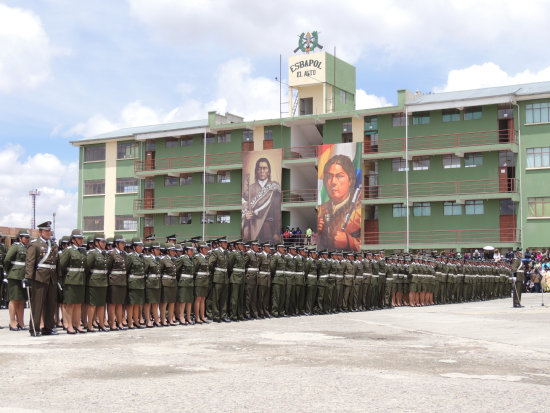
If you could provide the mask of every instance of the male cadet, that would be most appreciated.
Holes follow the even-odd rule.
[[[269,307],[271,295],[270,291],[271,289],[271,270],[270,265],[272,257],[271,252],[271,246],[269,242],[263,244],[263,250],[257,254],[259,261],[259,270],[257,280],[258,289],[257,290],[257,306],[258,316],[261,318],[270,318],[270,314]]]
[[[371,290],[373,287],[373,272],[372,257],[372,253],[366,252],[362,260],[363,270],[363,281],[362,296],[361,301],[363,310],[372,310]]]
[[[329,255],[327,250],[323,250],[319,252],[320,257],[317,261],[318,284],[317,285],[317,306],[319,314],[327,314],[330,310],[330,306],[332,294],[332,290],[329,291],[329,281],[331,265],[331,262],[328,257]]]
[[[305,315],[312,315],[316,310],[315,305],[315,300],[317,291],[318,275],[318,266],[317,255],[316,251],[314,247],[310,247],[308,250],[308,256],[305,261],[304,268],[305,279],[306,285],[306,292]]]
[[[247,250],[245,254],[245,265],[246,271],[245,282],[244,313],[246,319],[258,319],[258,303],[257,299],[258,295],[258,277],[260,261],[259,252],[259,244],[257,240],[252,240],[250,243],[250,249]]]
[[[331,301],[331,311],[334,313],[340,312],[342,308],[343,288],[343,276],[344,270],[341,262],[343,258],[342,251],[336,251],[332,253],[333,258],[331,263],[331,267],[329,281],[333,281],[334,286]]]
[[[294,294],[295,287],[296,267],[296,246],[291,244],[288,248],[288,253],[284,256],[285,260],[285,278],[286,282],[285,291],[285,316],[291,316],[295,315],[296,306]]]
[[[347,312],[351,311],[352,307],[353,295],[353,286],[355,274],[355,270],[352,262],[353,260],[353,252],[347,252],[341,262],[343,270],[343,287],[342,306],[342,310]]]
[[[284,253],[285,255],[285,249],[284,244],[277,244],[277,251],[272,256],[270,262],[270,271],[272,279],[272,315],[276,317],[280,317],[285,315],[285,287],[286,283],[285,274],[286,263]]]
[[[166,237],[167,241],[167,243],[170,243],[174,245],[175,246],[177,242],[177,236],[174,234],[173,234]]]
[[[393,257],[388,257],[388,261],[386,265],[385,261],[384,259],[385,277],[385,286],[383,304],[384,302],[385,307],[389,308],[393,308],[392,297],[393,285],[394,277],[393,277],[396,267],[393,261]],[[381,257],[381,263],[383,258]]]
[[[242,288],[245,282],[245,265],[244,244],[241,238],[235,242],[236,248],[229,253],[228,270],[230,274],[229,280],[231,285],[230,300],[230,315],[231,321],[239,321],[244,320]]]
[[[376,304],[378,308],[384,308],[385,304],[385,300],[386,284],[386,266],[385,253],[383,250],[379,252],[379,257],[377,262],[378,266],[378,287],[379,295]]]
[[[296,261],[295,278],[295,288],[294,292],[295,312],[298,315],[305,315],[305,287],[306,283],[305,278],[305,261],[307,257],[304,246],[299,246],[297,249],[298,254],[294,256]]]
[[[363,279],[363,265],[361,260],[362,256],[361,253],[355,253],[354,256],[353,264],[355,272],[355,275],[353,287],[353,294],[352,311],[358,311],[363,310],[364,307],[362,303]]]
[[[521,304],[521,296],[523,285],[524,279],[524,275],[522,258],[522,254],[521,250],[517,250],[514,258],[512,261],[513,283],[513,307],[518,308],[522,307]]]
[[[228,278],[228,256],[227,245],[228,243],[226,238],[222,238],[217,241],[219,241],[219,247],[212,250],[208,258],[209,269],[212,275],[213,287],[211,292],[212,296],[212,316],[214,322],[228,322],[232,321],[227,316],[227,304],[229,279]]]
[[[27,250],[25,269],[25,277],[22,282],[24,288],[30,287],[31,322],[29,324],[29,331],[31,336],[50,335],[54,335],[58,334],[54,328],[55,324],[54,317],[56,310],[56,301],[58,285],[58,281],[61,277],[61,273],[59,263],[58,248],[51,240],[51,222],[47,221],[38,225],[39,237],[31,242]],[[42,315],[44,322],[44,327],[40,332],[40,326]]]

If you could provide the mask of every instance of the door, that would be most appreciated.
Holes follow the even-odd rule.
[[[155,169],[155,151],[146,151],[145,158],[145,170],[149,171]]]
[[[364,240],[366,245],[370,245],[379,244],[379,223],[378,219],[365,219],[364,224]]]
[[[500,242],[516,242],[516,224],[517,220],[516,209],[516,204],[510,199],[500,200]]]

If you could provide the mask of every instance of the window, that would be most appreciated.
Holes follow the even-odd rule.
[[[542,102],[544,103],[528,104],[526,106],[526,124],[541,123],[545,123],[550,122],[550,102]]]
[[[214,214],[207,213],[205,217],[205,213],[201,213],[201,224],[205,223],[208,224],[214,223],[216,218]]]
[[[144,216],[144,227],[150,227],[148,228],[154,227],[154,218],[150,216],[146,216],[145,218]]]
[[[206,138],[206,143],[204,137],[202,137],[202,141],[201,139],[202,144],[214,144],[216,142],[215,137],[216,136],[211,135],[207,135]]]
[[[527,168],[543,168],[550,167],[550,147],[539,147],[535,148],[527,148]]]
[[[420,157],[413,157],[413,170],[429,170],[430,164],[430,158],[427,156],[422,156]]]
[[[179,218],[180,224],[191,224],[192,222],[192,215],[189,211],[188,213],[182,213]]]
[[[138,182],[137,178],[117,178],[116,183],[116,192],[119,193],[134,193],[138,192]]]
[[[445,202],[444,203],[444,215],[447,216],[461,215],[462,213],[462,205],[458,204],[454,201],[447,201]]]
[[[484,214],[484,204],[483,200],[469,200],[471,201],[466,201],[465,206],[465,214],[468,215],[475,215]]]
[[[146,151],[155,151],[156,149],[156,145],[154,140],[147,140],[146,143]]]
[[[404,113],[400,113],[396,114],[393,114],[392,117],[392,126],[395,127],[404,126],[409,123],[408,122]]]
[[[392,171],[397,171],[399,172],[406,171],[406,163],[405,159],[399,158],[395,158],[393,159],[392,160]]]
[[[378,130],[377,119],[377,117],[376,116],[373,116],[369,117],[365,117],[365,131],[373,131]]]
[[[346,102],[346,92],[343,90],[338,91],[340,92],[340,99],[341,103],[345,104]]]
[[[305,115],[309,115],[313,114],[313,98],[300,98],[299,100],[300,110],[300,114],[301,116]]]
[[[190,174],[185,174],[180,177],[180,186],[191,185],[192,183],[192,175]]]
[[[264,140],[273,140],[273,131],[271,130],[264,130]]]
[[[164,215],[164,225],[169,226],[173,225],[177,225],[179,221],[179,216]]]
[[[413,125],[418,125],[429,124],[430,122],[430,113],[429,111],[427,112],[418,112],[413,114]]]
[[[91,216],[89,217],[84,217],[84,231],[103,231],[104,225],[104,217],[102,216]]]
[[[137,230],[137,221],[135,217],[131,215],[116,215],[115,218],[115,230],[120,231],[133,231]]]
[[[466,153],[464,157],[464,166],[465,168],[474,167],[479,167],[483,165],[483,154],[479,153]]]
[[[442,110],[442,121],[445,122],[459,121],[460,119],[460,111],[457,109],[445,109],[447,110]]]
[[[155,185],[154,179],[146,179],[145,182],[145,189],[154,189],[154,185]]]
[[[499,154],[499,166],[511,167],[515,166],[515,155],[513,152],[507,151],[500,151]]]
[[[231,133],[229,132],[224,133],[218,134],[218,143],[230,143],[231,141]]]
[[[216,219],[218,224],[226,224],[230,223],[230,213],[228,212],[218,212]]]
[[[99,195],[99,194],[103,195],[105,192],[105,182],[104,178],[99,180],[87,180],[85,181],[84,190],[84,195]]]
[[[231,176],[230,171],[218,171],[217,176],[217,182],[220,183],[230,183],[231,181]]]
[[[128,159],[135,158],[137,153],[137,144],[133,142],[119,142],[117,145],[117,159]]]
[[[352,131],[352,122],[343,122],[342,125],[342,129],[343,133],[351,133]]]
[[[393,204],[393,217],[395,218],[402,217],[406,217],[407,212],[407,208],[405,205],[401,204]]]
[[[550,217],[550,197],[534,197],[532,198],[528,198],[528,217]]]
[[[105,159],[105,145],[99,145],[97,146],[85,147],[85,154],[84,158],[85,158],[84,162],[104,161]]]
[[[352,126],[352,122],[344,122],[342,125],[342,142],[344,143],[348,143],[353,141]]]
[[[172,137],[168,137],[170,138],[166,138],[165,145],[166,148],[175,148],[179,146],[179,142],[178,138]]]
[[[211,174],[207,173],[202,175],[201,176],[201,183],[211,184],[215,183],[216,177],[216,175],[215,174]],[[205,179],[206,177],[206,181]]]
[[[242,139],[243,142],[253,142],[253,131],[251,130],[243,130]]]
[[[464,120],[474,120],[481,119],[482,117],[482,108],[481,106],[477,106],[475,107],[468,107],[464,109]]]
[[[193,137],[183,137],[180,142],[182,147],[191,146],[193,143]]]
[[[177,186],[178,184],[178,178],[176,177],[169,176],[165,176],[164,179],[164,183],[165,187],[168,186]]]
[[[420,217],[421,216],[431,216],[431,204],[428,202],[414,202],[413,205],[413,212],[414,216]]]
[[[500,200],[500,214],[501,216],[508,215],[516,215],[516,205],[514,201],[510,200],[502,199],[504,200]]]
[[[443,168],[445,169],[460,168],[461,166],[461,159],[458,157],[454,155],[444,155],[443,158]]]

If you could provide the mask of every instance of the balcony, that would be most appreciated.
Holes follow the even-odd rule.
[[[304,207],[317,207],[317,189],[297,189],[293,190],[282,190],[282,210],[288,210],[289,208]]]
[[[409,199],[422,199],[445,200],[449,199],[453,200],[467,195],[470,200],[472,195],[479,195],[484,199],[516,198],[518,189],[518,183],[516,178],[511,178],[507,179],[492,179],[440,182],[409,183]],[[406,195],[406,184],[394,184],[390,185],[364,186],[364,204],[390,203],[393,201],[402,202]]]
[[[468,151],[487,151],[491,145],[509,145],[515,143],[515,132],[512,128],[503,130],[497,130],[436,135],[411,137],[408,138],[408,151],[414,153],[428,150],[431,152],[448,153],[450,149],[465,147],[477,147],[474,149],[468,149]],[[369,158],[381,158],[388,157],[388,153],[396,152],[400,153],[405,151],[405,138],[384,139],[370,140],[370,135],[366,135],[364,145],[364,154]]]
[[[161,213],[176,214],[180,212],[203,212],[203,195],[197,195],[170,197],[144,198],[139,198],[134,200],[134,212],[139,215],[155,213]],[[204,205],[207,211],[215,211],[219,210],[228,211],[241,209],[241,193],[232,193],[230,194],[218,194],[206,195]]]
[[[460,246],[480,248],[487,245],[491,245],[497,247],[505,247],[518,242],[519,238],[519,229],[515,228],[499,228],[495,229],[471,229],[449,230],[415,231],[409,231],[409,245],[413,248],[447,248]],[[367,248],[404,248],[406,244],[406,231],[399,231],[397,232],[375,232],[365,233],[364,238],[364,243]]]

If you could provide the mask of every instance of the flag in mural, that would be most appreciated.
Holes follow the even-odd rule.
[[[318,249],[360,251],[361,247],[361,203],[362,181],[361,158],[361,143],[324,144],[319,147],[318,162]]]
[[[258,240],[262,242],[279,242],[281,237],[281,192],[282,158],[282,149],[273,149],[269,150],[242,152],[243,165],[242,184],[242,237],[244,241]]]

